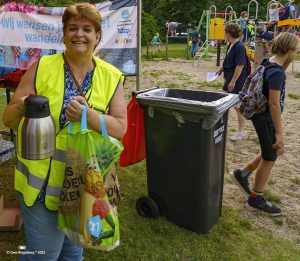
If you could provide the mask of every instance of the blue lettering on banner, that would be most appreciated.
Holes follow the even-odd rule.
[[[129,28],[121,27],[123,28],[118,28],[118,33],[120,34],[129,35],[131,30]]]
[[[14,18],[9,18],[5,19],[7,18],[2,18],[1,21],[1,27],[4,28],[8,28],[13,31],[14,29]]]
[[[52,34],[50,33],[46,35],[42,34],[25,34],[25,39],[27,42],[42,43],[63,43],[63,38],[61,34]]]
[[[54,31],[55,28],[53,24],[41,23],[37,22],[33,22],[23,21],[17,20],[16,23],[17,23],[17,27],[23,29],[23,28],[26,29],[43,30],[46,31]]]
[[[63,31],[63,29],[62,31],[63,25],[61,22],[57,22],[57,28],[58,26],[57,33],[59,33]]]

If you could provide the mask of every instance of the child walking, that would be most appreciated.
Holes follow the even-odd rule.
[[[253,210],[258,210],[273,216],[278,216],[282,213],[281,209],[266,200],[263,194],[264,191],[277,157],[284,153],[284,144],[282,123],[281,116],[284,107],[286,70],[297,54],[300,44],[300,40],[296,35],[286,32],[278,35],[275,39],[271,50],[273,55],[269,60],[265,59],[262,63],[264,65],[274,65],[265,69],[264,76],[263,92],[268,100],[268,107],[265,112],[254,115],[251,119],[256,131],[259,140],[260,148],[260,153],[258,154],[241,169],[236,170],[230,175],[234,182],[248,197],[246,206]],[[251,191],[249,187],[248,176],[256,170],[254,185]]]

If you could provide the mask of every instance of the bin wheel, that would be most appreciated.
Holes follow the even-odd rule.
[[[159,215],[159,210],[158,206],[155,201],[152,198],[145,196],[141,197],[136,201],[136,208],[138,213],[142,216],[146,218],[151,218],[156,219]]]

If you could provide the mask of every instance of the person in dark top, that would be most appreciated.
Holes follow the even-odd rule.
[[[200,35],[197,29],[195,29],[191,34],[192,45],[192,49],[191,54],[193,58],[196,55],[198,48],[200,40]]]
[[[254,115],[251,119],[256,131],[259,140],[261,152],[248,162],[244,168],[235,170],[231,175],[233,180],[248,197],[246,205],[249,209],[259,210],[273,216],[278,216],[282,213],[281,209],[266,200],[263,195],[264,190],[271,173],[273,167],[278,156],[284,154],[284,149],[283,132],[281,116],[284,107],[285,91],[285,82],[286,78],[285,71],[296,56],[300,45],[300,40],[296,35],[286,32],[278,35],[275,39],[271,49],[273,56],[268,60],[266,59],[262,61],[262,65],[267,65],[272,64],[272,66],[266,68],[264,72],[264,77],[263,92],[268,100],[268,107],[264,112]],[[249,187],[248,176],[256,169],[255,180],[252,192]]]
[[[242,31],[238,25],[234,23],[228,23],[225,27],[225,38],[229,44],[223,64],[222,68],[217,71],[217,74],[224,72],[224,78],[225,80],[223,88],[224,91],[237,94],[241,91],[247,76],[247,61],[245,48],[240,38],[242,35]],[[233,141],[243,140],[246,136],[244,132],[245,120],[239,111],[238,107],[234,107],[237,113],[238,119],[238,130],[230,139]]]

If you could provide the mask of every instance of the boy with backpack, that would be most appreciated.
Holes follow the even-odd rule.
[[[248,108],[252,108],[252,115],[241,111],[241,113],[251,119],[256,131],[259,140],[260,148],[260,153],[258,154],[241,169],[237,169],[230,175],[234,182],[248,197],[246,206],[253,210],[257,210],[272,216],[278,216],[282,213],[281,209],[277,207],[265,199],[263,193],[277,157],[284,153],[284,146],[281,113],[283,111],[285,94],[285,81],[286,77],[285,72],[289,65],[295,58],[300,47],[300,40],[296,35],[285,32],[278,35],[275,39],[271,50],[273,55],[269,60],[265,59],[257,70],[249,76],[245,84],[249,86],[248,95],[248,100],[243,100],[247,104]],[[248,178],[251,173],[256,170],[254,185],[250,191]],[[265,104],[265,108],[255,109],[256,107],[251,105],[252,100],[259,103],[257,105]],[[257,96],[261,97],[260,91],[265,97],[266,101],[257,102]],[[241,98],[246,97],[242,93]],[[253,95],[250,95],[252,89]]]

